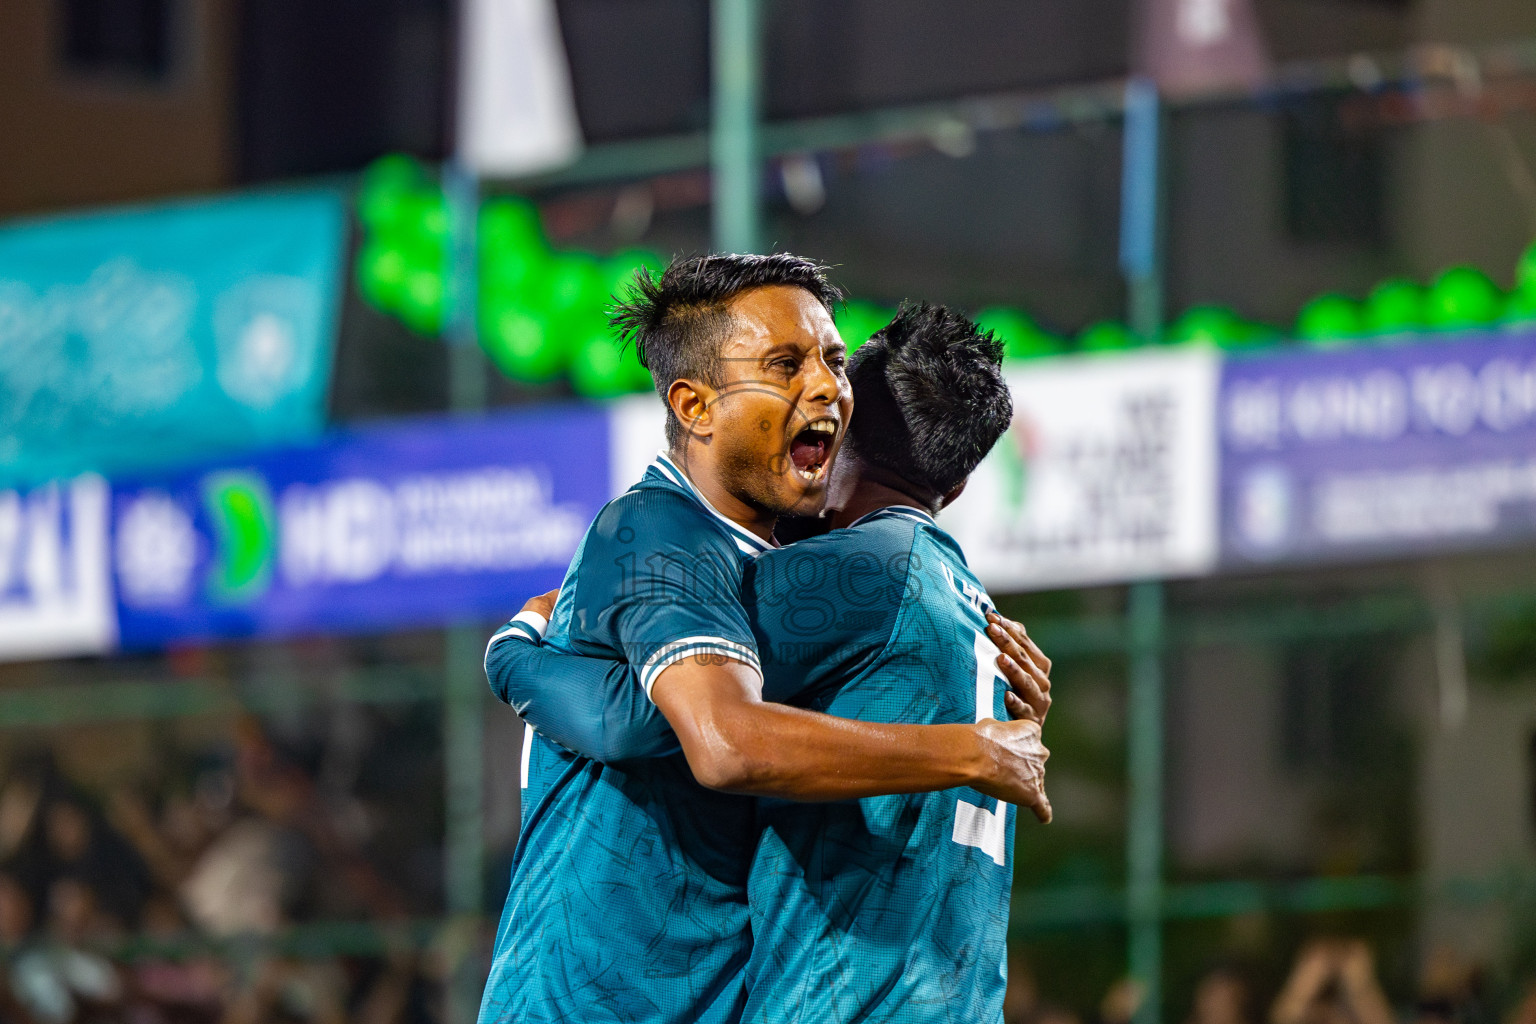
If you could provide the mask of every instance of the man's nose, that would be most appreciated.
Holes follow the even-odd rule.
[[[841,390],[841,379],[827,363],[824,357],[818,353],[809,362],[807,366],[808,379],[806,393],[806,400],[832,404],[838,400]]]

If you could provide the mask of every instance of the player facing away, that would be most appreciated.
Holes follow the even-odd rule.
[[[828,469],[852,411],[842,348],[829,315],[835,294],[815,264],[781,255],[704,257],[673,263],[658,281],[645,276],[615,321],[632,332],[669,408],[668,450],[630,491],[604,506],[583,540],[548,624],[547,649],[625,662],[641,701],[653,698],[684,735],[707,738],[678,752],[618,766],[583,757],[534,734],[526,742],[523,826],[481,1013],[481,1021],[734,1021],[745,1007],[744,971],[751,948],[746,889],[756,837],[756,803],[738,793],[805,799],[841,799],[972,785],[1000,798],[1039,804],[1044,753],[1035,722],[994,720],[925,726],[856,722],[763,701],[758,645],[740,602],[743,571],[766,549],[776,515],[821,507]],[[487,645],[491,673],[523,624],[514,621]]]
[[[1014,655],[1004,665],[1033,667],[1031,716],[1042,721],[1049,706],[1049,662],[1021,632],[1006,633],[959,548],[932,517],[951,500],[1009,423],[1012,402],[1000,371],[1001,345],[962,317],[939,306],[908,306],[857,353],[849,372],[860,410],[831,474],[832,532],[759,555],[745,573],[743,597],[763,664],[763,697],[870,722],[924,724],[1001,718],[1009,692],[996,666],[1000,646]],[[760,838],[748,885],[754,943],[746,969],[743,1020],[755,1022],[1001,1021],[1014,822],[1007,804],[958,786],[942,791],[816,804],[763,799],[755,819]],[[492,675],[501,693],[528,711],[534,726],[622,763],[666,747],[668,728],[661,715],[629,697],[640,685],[633,672],[521,638],[498,649]],[[673,719],[684,750],[703,741],[690,721]]]

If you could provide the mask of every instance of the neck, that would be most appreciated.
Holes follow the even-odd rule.
[[[859,463],[853,471],[855,475],[848,500],[832,514],[832,528],[837,529],[846,527],[872,512],[892,506],[908,506],[936,513],[936,502],[923,496],[909,483],[877,467]]]
[[[723,516],[765,541],[770,541],[777,518],[775,514],[741,499],[720,484],[718,473],[713,472],[713,452],[708,446],[689,439],[681,452],[673,448],[668,453],[673,462],[688,478],[709,503]]]

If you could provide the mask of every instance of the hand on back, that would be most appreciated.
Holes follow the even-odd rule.
[[[1021,624],[989,612],[987,634],[1000,650],[996,665],[1011,687],[1004,699],[1011,722],[983,721],[976,726],[992,751],[993,773],[977,787],[984,794],[1029,808],[1042,823],[1050,823],[1052,809],[1044,787],[1045,763],[1050,755],[1041,738],[1041,730],[1051,704],[1049,672],[1051,663],[1029,637]]]

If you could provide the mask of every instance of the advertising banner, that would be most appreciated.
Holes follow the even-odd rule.
[[[1229,360],[1223,368],[1219,412],[1222,459],[1222,543],[1224,564],[1236,568],[1276,563],[1421,554],[1508,542],[1536,535],[1536,333],[1461,337],[1325,352],[1297,352]]]
[[[973,475],[964,494],[938,520],[961,542],[971,567],[988,587],[997,591],[1041,589],[1130,580],[1142,577],[1195,575],[1211,570],[1216,560],[1214,405],[1219,356],[1214,350],[1187,348],[1136,352],[1108,358],[1074,357],[1034,362],[1008,372],[1014,403],[1014,425]]]
[[[275,451],[247,461],[218,464],[163,480],[114,485],[112,496],[113,562],[122,646],[129,649],[229,637],[368,631],[493,620],[513,615],[527,597],[558,586],[589,522],[609,496],[608,420],[600,408],[543,408],[536,412],[400,423],[337,434],[318,446]]]
[[[316,437],[323,425],[346,224],[341,198],[327,191],[238,197],[28,222],[0,230],[0,485],[63,477],[89,469],[111,472]]]
[[[107,539],[108,485],[99,477],[83,476],[75,480],[49,484],[26,491],[0,490],[0,661],[103,653],[115,646],[116,634],[108,570]]]

